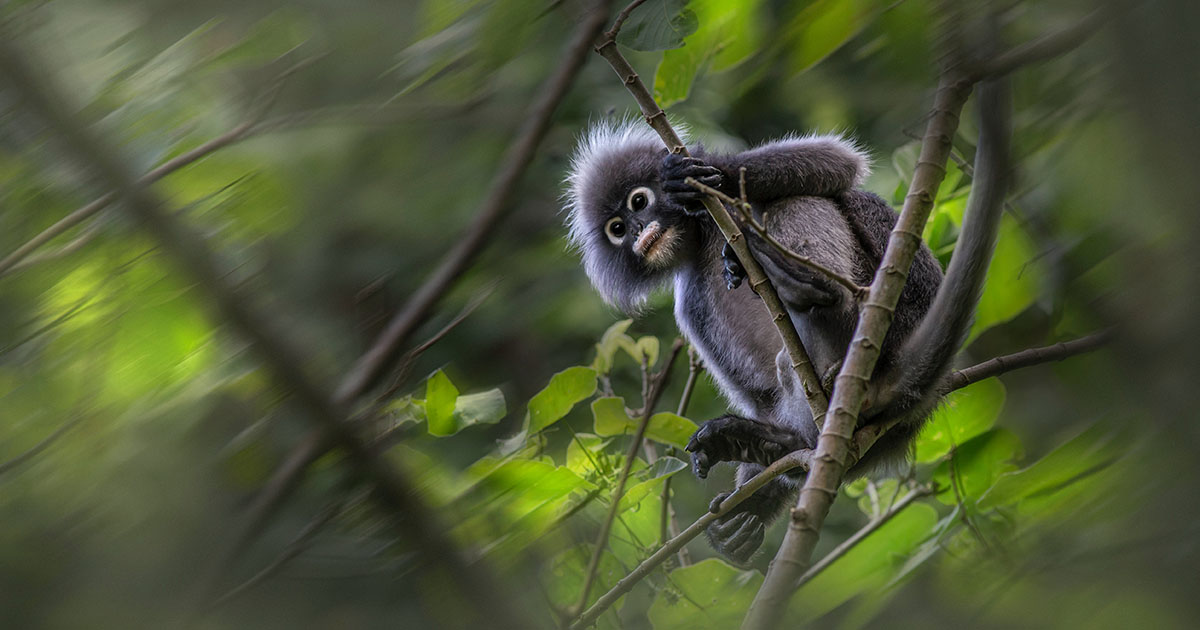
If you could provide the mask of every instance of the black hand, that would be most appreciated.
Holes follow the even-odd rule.
[[[722,258],[724,266],[723,276],[725,280],[728,290],[733,290],[739,287],[746,275],[745,271],[731,245],[727,241],[722,250]]]
[[[693,471],[701,479],[706,478],[711,466],[724,461],[735,461],[761,464],[765,466],[791,452],[806,447],[799,436],[787,429],[731,415],[727,415],[706,422],[693,436],[685,448],[692,453]]]
[[[715,167],[708,165],[698,158],[682,156],[678,154],[668,153],[663,160],[660,171],[660,178],[663,190],[673,204],[689,215],[698,215],[704,212],[702,200],[706,195],[684,181],[690,177],[709,187],[719,188],[723,181],[723,173]]]

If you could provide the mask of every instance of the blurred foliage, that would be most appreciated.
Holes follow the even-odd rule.
[[[1192,627],[1198,616],[1195,424],[1197,262],[1195,85],[1194,4],[1161,0],[1127,7],[1121,25],[1064,57],[1015,73],[1017,178],[964,363],[1121,324],[1125,340],[1111,350],[983,381],[952,394],[920,434],[910,468],[847,484],[828,521],[816,557],[822,556],[918,485],[936,483],[937,494],[916,501],[796,592],[789,618],[823,627]],[[311,371],[334,384],[418,286],[473,216],[529,103],[585,9],[580,2],[481,0],[329,3],[27,0],[0,5],[3,34],[41,62],[40,71],[68,90],[69,105],[144,172],[247,123],[247,136],[163,178],[155,187],[221,257],[225,271],[303,351]],[[0,616],[6,627],[162,627],[194,614],[204,574],[234,539],[247,507],[307,431],[304,411],[285,396],[158,247],[114,206],[56,237],[0,277]],[[623,320],[595,296],[565,242],[559,207],[567,155],[587,123],[634,107],[612,72],[595,58],[588,61],[487,249],[420,332],[431,337],[474,297],[493,291],[481,306],[361,404],[385,460],[410,473],[449,537],[502,574],[532,621],[549,628],[576,601],[642,405],[643,370],[662,366],[676,334],[665,294],[635,320]],[[877,158],[867,187],[899,206],[907,191],[937,70],[941,5],[932,1],[651,0],[632,15],[619,40],[658,98],[710,148],[735,150],[793,131],[851,131]],[[297,554],[269,577],[199,617],[200,627],[460,627],[467,607],[456,593],[424,579],[416,541],[396,539],[339,452],[317,460],[300,487],[218,581],[229,590],[290,550]],[[635,462],[588,599],[592,603],[659,545],[666,513],[686,527],[728,483],[728,475],[700,484],[689,475],[682,447],[698,424],[726,408],[703,375],[684,414],[676,414],[687,370],[681,358]],[[4,256],[103,193],[11,91],[0,92],[0,256]],[[733,567],[698,540],[687,546],[693,564],[669,560],[599,619],[603,628],[725,628],[740,622],[783,532],[776,526],[751,567]],[[973,125],[966,114],[924,238],[944,264],[954,248],[970,183]],[[1006,39],[1019,43],[1080,19],[1090,2],[1003,2]],[[327,512],[334,518],[302,540],[297,534]]]

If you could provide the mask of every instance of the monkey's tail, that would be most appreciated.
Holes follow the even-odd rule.
[[[933,403],[929,393],[946,375],[971,326],[995,246],[1008,182],[1010,141],[1010,96],[1005,81],[997,80],[980,84],[977,95],[980,118],[980,132],[976,151],[975,176],[965,208],[962,231],[944,279],[929,310],[898,356],[903,365],[898,385],[893,391],[898,395],[888,406],[893,413],[914,410],[923,400]],[[922,417],[929,410],[920,409]]]

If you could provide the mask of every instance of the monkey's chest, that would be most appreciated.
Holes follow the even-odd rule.
[[[691,270],[675,277],[675,315],[680,329],[697,350],[721,391],[734,407],[745,414],[759,416],[767,414],[779,404],[782,393],[776,370],[776,356],[782,348],[778,333],[760,301],[746,283],[732,291],[726,289],[719,274],[704,274]]]

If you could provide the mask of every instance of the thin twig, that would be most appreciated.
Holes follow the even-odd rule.
[[[1049,346],[1027,349],[1013,354],[996,357],[970,367],[952,373],[948,380],[945,391],[953,391],[985,379],[1017,369],[1039,364],[1060,361],[1076,355],[1096,350],[1110,341],[1114,333],[1107,330],[1073,340],[1057,343]]]
[[[611,527],[619,511],[620,502],[638,450],[642,442],[655,407],[669,379],[675,361],[683,346],[683,341],[677,338],[661,371],[652,377],[645,379],[643,406],[638,426],[626,455],[623,467],[619,474],[611,497],[609,510],[595,541],[593,552],[584,576],[584,582],[575,611],[583,611],[599,567],[599,562],[603,552],[606,548]]]
[[[748,202],[740,201],[729,196],[716,189],[703,184],[693,178],[687,177],[684,182],[704,193],[715,196],[723,202],[730,206],[738,209],[745,223],[751,227],[760,237],[786,257],[810,269],[819,273],[848,289],[856,300],[860,300],[866,296],[867,289],[850,279],[804,255],[798,253],[781,243],[768,233],[766,227],[753,216],[751,206]],[[739,182],[744,187],[744,167]]]
[[[756,491],[778,476],[793,469],[807,470],[811,464],[812,451],[805,449],[788,454],[776,461],[742,485],[722,501],[717,510],[706,512],[677,536],[659,548],[602,596],[570,626],[571,630],[580,630],[589,626],[621,597],[686,544],[701,534],[709,524],[716,520],[750,497]]]
[[[971,79],[977,81],[1004,75],[1025,66],[1052,59],[1077,48],[1091,37],[1112,15],[1114,11],[1111,7],[1102,7],[1091,12],[1067,28],[1043,36],[981,61],[971,68]]]
[[[81,423],[87,418],[86,414],[79,413],[76,417],[62,425],[49,435],[32,447],[12,458],[0,464],[0,477],[24,464],[48,448],[56,441]]]
[[[343,500],[338,500],[324,509],[311,521],[302,528],[279,556],[253,576],[225,593],[212,602],[211,608],[217,608],[243,594],[273,575],[290,561],[308,549],[311,539],[336,517],[345,512],[348,503]],[[349,503],[354,504],[366,496],[365,495]]]

